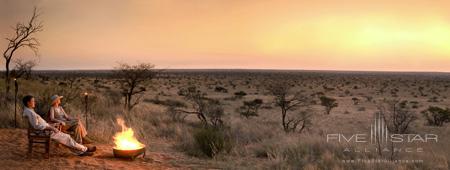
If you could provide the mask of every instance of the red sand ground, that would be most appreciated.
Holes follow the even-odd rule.
[[[21,169],[99,169],[131,169],[135,170],[144,169],[186,169],[179,166],[174,166],[169,162],[174,162],[174,156],[170,156],[171,154],[151,152],[147,152],[145,159],[140,157],[133,161],[114,158],[112,152],[112,145],[102,144],[96,144],[98,149],[94,156],[88,157],[80,157],[73,154],[65,147],[59,147],[56,145],[52,145],[50,159],[45,159],[41,153],[44,151],[43,148],[34,147],[32,157],[27,158],[27,143],[26,130],[22,129],[0,129],[0,169],[12,169],[16,170]]]

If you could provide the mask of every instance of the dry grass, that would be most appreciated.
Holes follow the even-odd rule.
[[[447,97],[450,96],[450,78],[446,76],[419,76],[339,74],[311,73],[306,74],[280,73],[255,74],[243,73],[198,73],[180,74],[166,79],[157,79],[150,84],[153,90],[147,92],[143,99],[147,100],[128,113],[123,110],[122,99],[112,81],[108,79],[99,79],[95,86],[93,78],[82,78],[75,86],[80,92],[88,90],[92,94],[90,112],[92,118],[89,122],[89,132],[96,141],[104,143],[111,143],[111,138],[118,129],[115,119],[121,116],[134,129],[139,139],[149,146],[152,151],[169,152],[186,157],[180,164],[199,164],[204,167],[218,167],[226,169],[414,169],[448,169],[450,164],[449,125],[442,127],[425,126],[425,121],[419,112],[430,105],[449,106],[450,102]],[[325,137],[326,133],[337,133],[347,131],[354,133],[367,132],[378,101],[385,98],[390,99],[399,97],[404,100],[412,101],[416,106],[414,110],[419,118],[411,127],[412,131],[438,134],[440,138],[437,144],[419,144],[426,152],[417,154],[399,154],[398,159],[412,158],[425,160],[423,164],[393,164],[389,163],[369,164],[344,164],[340,160],[349,159],[380,158],[376,153],[347,153],[341,152],[345,146],[326,142]],[[197,148],[192,134],[201,127],[195,115],[187,116],[184,121],[174,121],[166,111],[168,105],[173,101],[185,102],[185,99],[177,94],[178,89],[195,84],[211,98],[221,100],[226,113],[223,119],[227,127],[222,129],[232,142],[233,146],[229,152],[223,152],[211,159],[203,156]],[[272,99],[264,90],[262,83],[279,76],[292,81],[296,90],[303,90],[314,99],[316,104],[311,104],[313,116],[312,127],[303,133],[284,133],[280,123],[280,111],[270,103]],[[58,80],[51,79],[47,81],[38,80],[23,82],[19,97],[29,93],[39,97],[56,93],[63,95],[70,92],[49,88],[48,84],[57,84]],[[244,118],[235,110],[243,104],[241,102],[261,98],[264,102],[258,117]],[[324,115],[325,109],[320,103],[317,93],[321,93],[336,99],[339,106],[333,109],[330,115]],[[65,103],[65,107],[73,114],[83,117],[84,109],[81,96]],[[13,108],[10,104],[1,108],[0,127],[11,127],[11,112]],[[236,98],[234,94],[241,91],[248,95]],[[153,143],[154,139],[165,141],[163,145]],[[354,103],[354,98],[358,98],[358,104]],[[216,87],[222,87],[218,91]],[[226,93],[222,88],[227,89]]]

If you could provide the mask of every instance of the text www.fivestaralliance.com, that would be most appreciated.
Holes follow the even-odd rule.
[[[398,163],[402,164],[417,163],[422,163],[425,161],[421,160],[417,160],[411,159],[403,160],[397,159],[399,160],[380,159],[348,159],[346,160],[341,160],[342,163]]]

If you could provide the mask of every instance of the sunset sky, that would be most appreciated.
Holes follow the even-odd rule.
[[[0,49],[2,53],[6,46],[6,38],[13,34],[11,27],[19,21],[26,21],[32,13],[33,5],[41,8],[45,31],[38,35],[41,42],[40,55],[38,69],[111,69],[118,62],[151,62],[162,68],[218,68],[336,70],[410,71],[439,71],[450,72],[450,0],[376,0],[372,1],[356,0],[327,1],[323,0],[306,1],[294,0],[105,0],[36,0],[0,0]],[[18,55],[27,58],[32,54],[24,49]]]

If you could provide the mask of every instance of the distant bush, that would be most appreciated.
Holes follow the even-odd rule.
[[[234,94],[237,98],[241,98],[247,95],[247,93],[243,91],[238,91],[240,92],[235,92]]]
[[[159,98],[156,98],[152,99],[144,99],[144,102],[148,102],[160,105],[168,106],[181,107],[186,107],[186,104],[183,102],[176,100],[172,99],[160,100]]]
[[[247,118],[251,117],[252,116],[258,116],[258,111],[261,106],[263,103],[264,102],[260,99],[255,99],[251,101],[244,101],[242,106],[238,108],[238,112],[243,116]]]
[[[178,90],[177,94],[180,96],[186,96],[188,92],[188,89],[184,88],[182,88]]]
[[[328,87],[325,85],[323,85],[322,88],[326,91],[331,91],[335,90],[335,88],[329,87]]]
[[[441,126],[445,123],[449,122],[450,120],[450,109],[448,108],[444,109],[439,107],[430,106],[427,110],[422,111],[423,116],[425,117],[428,123],[428,125],[435,126]]]
[[[358,105],[360,101],[358,98],[354,97],[353,96],[352,100],[354,104],[354,105]]]
[[[364,107],[359,107],[357,110],[361,112],[364,111],[366,111],[366,108]]]
[[[412,108],[415,109],[419,108],[419,102],[415,101],[410,101],[410,104],[412,104]]]
[[[226,138],[225,134],[221,131],[217,129],[213,128],[202,128],[194,132],[194,139],[197,146],[201,151],[201,152],[207,156],[212,158],[216,156],[218,154],[222,152],[228,152],[230,151],[232,147],[231,140],[228,138]]]
[[[215,89],[216,92],[228,93],[228,90],[225,88],[220,86],[216,86]]]
[[[370,102],[374,99],[373,98],[372,96],[364,96],[368,102]]]
[[[438,97],[434,96],[430,98],[429,97],[428,102],[432,103],[430,102],[435,102],[433,103],[439,102],[438,99]]]
[[[322,92],[319,92],[315,93],[316,95],[321,96],[326,95]]]
[[[206,93],[201,92],[197,87],[193,86],[186,88],[185,100],[186,99],[193,106],[192,110],[173,109],[173,111],[179,112],[187,114],[192,114],[197,115],[197,116],[203,124],[206,127],[210,125],[214,127],[219,127],[223,125],[223,123],[222,118],[224,114],[224,109],[222,105],[219,100],[211,99],[206,97]]]
[[[378,113],[382,115],[386,121],[387,126],[390,132],[400,134],[405,134],[409,132],[409,128],[412,123],[417,120],[417,118],[415,112],[411,109],[406,100],[402,101],[396,100],[382,100],[378,106]]]
[[[331,110],[339,105],[338,104],[336,101],[336,99],[329,97],[325,96],[321,96],[320,99],[322,107],[323,106],[325,106],[326,112],[326,114],[330,114]]]

